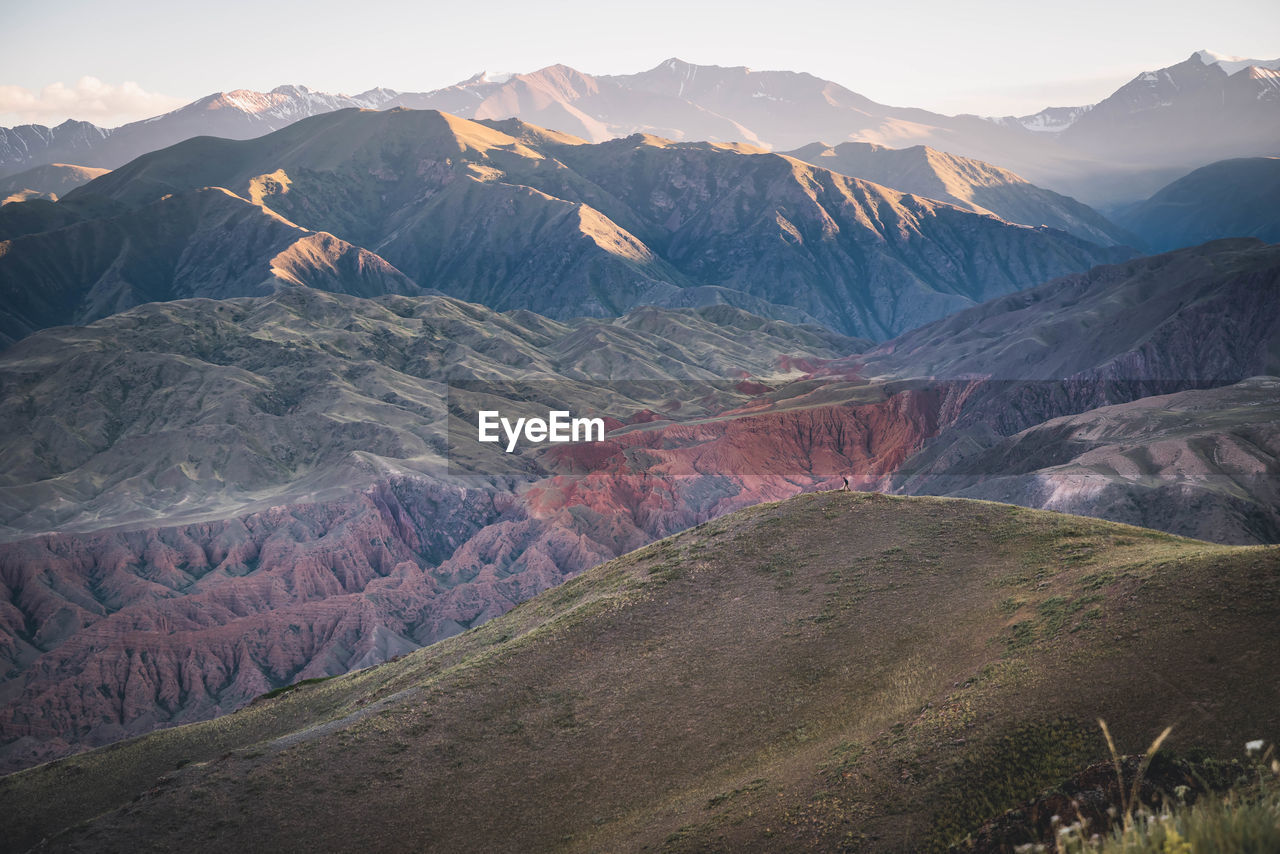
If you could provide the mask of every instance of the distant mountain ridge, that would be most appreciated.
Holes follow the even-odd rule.
[[[1036,186],[1012,172],[978,160],[960,157],[925,146],[895,149],[868,143],[846,142],[833,147],[818,142],[785,154],[809,163],[906,192],[947,202],[978,213],[990,213],[1010,222],[1053,227],[1102,245],[1121,245],[1135,242],[1133,237],[1093,209],[1071,198]]]
[[[1149,95],[1149,104],[1156,104],[1158,97],[1167,87],[1168,82],[1180,78],[1186,70],[1195,73],[1196,61],[1206,68],[1216,67],[1230,76],[1247,69],[1280,70],[1280,59],[1262,60],[1222,55],[1206,50],[1198,50],[1182,65],[1188,65],[1187,70],[1174,66],[1152,72],[1143,72],[1115,94],[1128,90],[1128,97],[1139,98],[1138,92]],[[1018,126],[1030,131],[1058,133],[1066,130],[1098,104],[1069,107],[1050,107],[1028,116],[992,118],[994,122],[1011,126]],[[1261,87],[1260,96],[1270,96],[1271,87]],[[1257,79],[1270,79],[1270,75],[1258,75]]]
[[[1231,73],[1218,62],[1206,62],[1199,52],[1178,65],[1142,74],[1084,113],[1060,134],[1062,142],[1077,150],[1114,159],[1131,160],[1155,157],[1164,162],[1204,162],[1206,151],[1223,151],[1216,157],[1280,153],[1280,71],[1267,65],[1247,65]]]
[[[51,163],[0,180],[0,206],[13,201],[27,201],[33,199],[56,201],[58,197],[108,171],[104,169],[56,163]]]
[[[397,94],[383,89],[374,89],[356,96],[334,95],[313,91],[304,86],[283,85],[265,93],[247,90],[213,93],[166,114],[112,128],[102,128],[90,123],[70,119],[54,127],[26,125],[0,129],[0,175],[6,175],[60,160],[84,166],[114,168],[140,155],[196,136],[207,135],[239,139],[250,138],[277,130],[301,118],[345,108],[378,108],[389,104]]]
[[[922,144],[957,155],[984,160],[1091,203],[1125,201],[1143,197],[1181,172],[1223,157],[1273,154],[1280,129],[1280,87],[1273,61],[1236,67],[1252,60],[1206,59],[1202,52],[1177,65],[1142,74],[1096,106],[1050,109],[1029,117],[989,120],[974,116],[946,116],[924,110],[883,105],[832,82],[804,73],[695,65],[672,58],[647,71],[629,75],[593,76],[559,64],[526,74],[478,76],[432,92],[406,93],[378,88],[353,96],[321,94],[300,86],[281,86],[265,94],[241,90],[214,94],[165,115],[110,130],[71,120],[55,128],[30,125],[0,130],[0,175],[55,161],[113,168],[142,154],[199,134],[251,139],[297,119],[347,107],[435,109],[473,119],[517,118],[597,142],[640,132],[678,140],[739,141],[781,151],[821,141],[833,146],[850,140],[902,148]]]
[[[1228,237],[1255,237],[1268,242],[1280,242],[1280,156],[1224,160],[1201,167],[1163,188],[1148,199],[1115,211],[1114,215],[1138,236],[1140,245],[1155,251],[1164,251]]]

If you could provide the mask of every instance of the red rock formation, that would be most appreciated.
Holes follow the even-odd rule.
[[[409,478],[386,481],[335,503],[284,506],[234,519],[157,529],[45,536],[0,547],[0,575],[8,600],[0,614],[0,646],[9,676],[0,716],[0,768],[11,769],[119,738],[231,711],[274,686],[362,667],[474,626],[598,563],[677,531],[751,504],[838,485],[844,473],[874,484],[940,428],[939,415],[952,409],[946,393],[925,389],[904,391],[869,404],[843,403],[807,409],[769,409],[735,417],[641,427],[592,445],[555,446],[539,459],[552,473],[513,492]]]

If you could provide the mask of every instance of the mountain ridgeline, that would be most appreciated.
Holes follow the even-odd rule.
[[[107,169],[52,163],[0,179],[0,206],[15,201],[27,201],[33,199],[44,199],[55,201],[70,190],[106,173]]]
[[[1138,746],[1175,718],[1174,747],[1224,757],[1279,723],[1272,630],[1279,614],[1280,492],[1280,244],[1276,224],[1279,64],[1200,54],[1140,76],[1100,104],[995,120],[888,107],[812,75],[666,62],[641,74],[596,78],[559,65],[526,75],[481,75],[437,92],[332,96],[298,87],[219,93],[153,120],[106,131],[84,123],[0,130],[0,330],[0,774],[1,850],[326,849],[528,851],[946,850],[967,841],[985,820],[1102,757],[1095,717]],[[599,417],[606,434],[590,442],[499,445],[476,435],[480,411]],[[1047,186],[1112,203],[1107,216]]]
[[[276,693],[218,721],[177,728],[0,778],[8,846],[52,851],[286,849],[410,851],[944,851],[963,842],[982,822],[1107,756],[1095,719],[1104,715],[1122,748],[1144,744],[1170,720],[1178,724],[1165,750],[1232,757],[1249,738],[1280,726],[1276,647],[1268,641],[1280,615],[1280,547],[1231,547],[1186,540],[1138,528],[984,502],[832,492],[735,512],[601,566],[469,632],[377,667]]]
[[[1179,178],[1144,201],[1116,211],[1116,218],[1127,225],[1138,238],[1132,243],[1158,251],[1194,245],[1216,239],[1232,237],[1255,237],[1268,242],[1280,242],[1280,164],[1280,156],[1232,159],[1210,164]]]
[[[296,287],[254,298],[150,303],[81,327],[38,331],[0,355],[0,449],[10,463],[0,484],[0,569],[8,592],[0,641],[9,694],[0,711],[0,763],[10,770],[152,729],[219,715],[294,680],[340,674],[464,631],[599,563],[742,507],[840,486],[845,476],[864,489],[971,495],[1104,516],[1225,543],[1274,542],[1280,535],[1275,503],[1280,414],[1269,375],[1280,375],[1280,258],[1275,247],[1242,239],[1106,266],[989,302],[877,346],[813,327],[766,320],[730,306],[635,310],[621,318],[558,322],[524,311],[501,313],[442,296],[361,298]],[[519,409],[531,402],[609,417],[606,441],[509,456],[473,441],[478,408]]]
[[[788,157],[743,148],[636,136],[595,145],[514,121],[477,123],[433,111],[341,111],[305,120],[248,142],[200,137],[142,157],[69,193],[59,204],[39,209],[51,226],[86,214],[78,223],[33,234],[14,234],[0,257],[0,281],[11,339],[52,323],[85,322],[143,300],[136,293],[222,296],[259,294],[274,285],[299,283],[360,294],[430,289],[504,310],[523,307],[554,318],[617,316],[639,305],[687,306],[723,302],[784,320],[820,322],[846,335],[883,339],[983,300],[1131,254],[1125,247],[1104,248],[1054,229],[1026,227],[819,168]],[[237,268],[209,294],[183,279],[181,259],[222,253],[196,211],[174,218],[188,224],[167,229],[165,261],[141,270],[129,265],[124,239],[135,231],[152,241],[154,218],[192,206],[201,193],[224,192],[220,207],[241,207],[235,217],[260,224],[239,240]],[[281,273],[282,232],[294,226],[300,238],[329,247],[298,260],[291,276]],[[369,273],[351,284],[316,273],[344,267],[336,256],[357,253],[346,268]]]
[[[433,109],[477,120],[516,118],[597,142],[640,132],[684,141],[706,140],[790,151],[820,141],[833,146],[848,142],[905,147],[921,145],[1009,168],[1036,183],[1094,204],[1128,203],[1144,197],[1186,171],[1222,158],[1276,154],[1275,140],[1280,138],[1280,61],[1235,60],[1200,51],[1179,64],[1140,74],[1100,104],[1048,109],[1031,117],[986,119],[971,115],[947,116],[921,109],[884,105],[833,82],[804,73],[696,65],[672,58],[640,74],[595,76],[558,64],[525,74],[478,75],[452,86],[419,94],[376,88],[354,96],[332,95],[297,86],[281,86],[267,93],[239,90],[211,94],[168,114],[109,130],[73,120],[53,128],[30,125],[0,130],[0,176],[56,161],[113,169],[143,154],[201,134],[246,140],[280,129],[299,119],[341,109]]]
[[[1032,225],[1046,225],[1102,245],[1134,244],[1135,238],[1091,208],[1071,198],[1036,186],[1010,171],[978,160],[958,156],[924,146],[895,149],[868,143],[845,142],[835,146],[817,143],[792,151],[788,155],[821,167],[917,195],[944,201],[975,212],[992,214],[1010,222]]]

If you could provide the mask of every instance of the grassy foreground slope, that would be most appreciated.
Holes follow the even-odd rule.
[[[826,492],[727,515],[603,565],[478,628],[384,665],[296,689],[223,718],[158,733],[0,778],[5,847],[19,852],[47,839],[47,850],[335,850],[442,851],[931,850],[961,839],[981,821],[1106,754],[1091,720],[1104,715],[1123,749],[1138,749],[1167,722],[1177,725],[1169,748],[1235,755],[1246,738],[1273,737],[1279,726],[1280,547],[1224,547],[1100,521],[975,501]]]

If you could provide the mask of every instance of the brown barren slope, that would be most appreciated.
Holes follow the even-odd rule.
[[[983,820],[1104,755],[1091,720],[1105,715],[1122,746],[1142,745],[1167,722],[1177,726],[1169,748],[1235,755],[1244,739],[1275,731],[1280,722],[1274,629],[1280,616],[1280,548],[1218,546],[1109,523],[980,502],[827,492],[741,511],[605,564],[477,629],[384,665],[297,689],[218,720],[162,732],[0,779],[8,850],[108,851],[215,850],[570,851],[931,850],[961,839]]]

